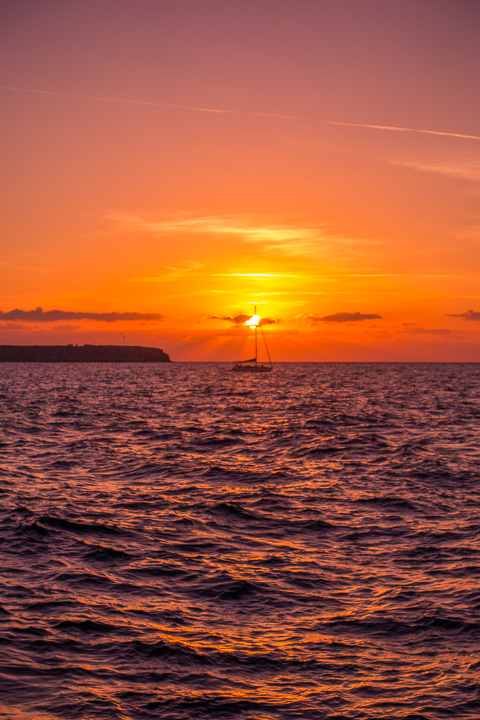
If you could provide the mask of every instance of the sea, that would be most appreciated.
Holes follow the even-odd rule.
[[[480,717],[480,364],[392,363],[276,363],[271,374],[234,373],[225,363],[110,364],[1,363],[0,368],[0,718],[4,720],[294,719],[439,720]]]

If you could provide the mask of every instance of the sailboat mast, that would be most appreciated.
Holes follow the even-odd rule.
[[[257,367],[257,325],[255,325],[255,364]],[[254,306],[254,315],[258,314],[257,313],[256,306]]]

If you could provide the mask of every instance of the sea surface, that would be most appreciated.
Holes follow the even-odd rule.
[[[411,720],[480,717],[480,364],[431,364],[307,363],[277,364],[270,375],[233,374],[227,364],[4,364],[0,364],[0,716],[1,720],[102,719],[283,719],[402,718]]]

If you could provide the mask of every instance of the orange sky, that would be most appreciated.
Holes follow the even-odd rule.
[[[275,322],[266,327],[273,360],[480,360],[480,102],[478,94],[480,7],[474,0],[404,0],[281,0],[75,0],[46,2],[4,3],[0,12],[0,101],[2,109],[0,344],[123,343],[161,346],[175,360],[234,360],[247,355],[252,331],[228,319],[257,310]],[[36,309],[92,314],[89,319],[31,314]],[[138,313],[127,321],[111,313]]]

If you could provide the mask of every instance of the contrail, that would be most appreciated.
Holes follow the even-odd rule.
[[[343,126],[352,127],[367,128],[400,132],[408,132],[428,134],[434,135],[469,139],[480,140],[480,136],[468,135],[448,132],[411,128],[366,124],[350,123],[326,120],[322,120],[321,123]]]
[[[104,102],[130,104],[135,105],[178,109],[196,112],[230,115],[248,115],[260,117],[268,117],[292,120],[301,120],[301,117],[274,113],[222,109],[201,107],[169,103],[164,103],[131,99],[105,97],[64,93],[52,91],[4,86],[0,86],[1,90],[47,95],[74,97]],[[480,136],[423,129],[369,124],[352,123],[328,120],[321,120],[322,123],[340,126],[364,128],[388,131],[417,133],[466,139],[480,140]]]
[[[5,90],[21,92],[26,92],[38,94],[55,95],[60,94],[52,91],[39,90],[22,88],[21,88],[5,86],[0,86],[0,90]]]
[[[209,108],[151,101],[146,101],[131,99],[105,97],[67,93],[62,93],[53,91],[39,90],[24,88],[1,86],[0,90],[5,90],[46,95],[74,97],[104,102],[117,103],[178,109],[200,112],[217,114],[244,115],[251,115],[263,117],[269,117],[293,120],[299,120],[302,118],[282,114],[259,112]]]

